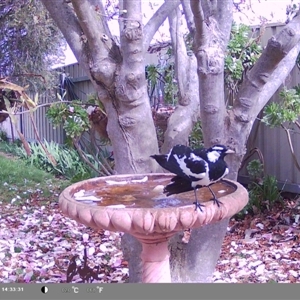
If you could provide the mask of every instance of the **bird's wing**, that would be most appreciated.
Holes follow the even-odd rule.
[[[206,161],[203,159],[197,156],[192,155],[187,159],[186,160],[186,167],[190,170],[191,176],[198,178],[198,180],[203,178],[206,174],[207,169],[208,165]]]
[[[189,157],[192,152],[191,148],[188,147],[183,145],[177,145],[172,148],[172,149],[168,156],[168,165],[169,169],[168,170],[179,176],[188,180],[189,180],[188,174],[185,173],[185,164],[184,160]]]
[[[182,177],[187,178],[183,171],[180,167],[175,157],[184,158],[187,156],[189,156],[192,150],[188,147],[183,145],[175,145],[167,155],[152,155],[151,157],[155,159],[160,166],[169,171],[173,173]]]
[[[181,158],[175,155],[175,159],[181,172],[176,174],[180,176],[188,179],[191,181],[197,181],[203,179],[207,174],[207,170],[208,166],[207,162],[203,159],[197,156],[192,153],[187,157],[181,157]],[[184,174],[183,176],[180,174]]]
[[[171,179],[171,183],[166,186],[165,185],[164,192],[168,196],[173,194],[177,194],[193,190],[190,180],[188,180],[179,176],[176,176]]]
[[[168,160],[168,155],[153,155],[149,157],[151,157],[155,159],[159,165],[170,172],[180,176],[182,177],[186,177],[182,170],[179,168],[178,164],[174,158],[172,155],[172,157],[170,156]]]
[[[150,157],[154,158],[163,168],[189,181],[196,181],[200,180],[206,176],[207,166],[207,162],[203,158],[198,155],[197,151],[196,154],[192,151],[192,149],[186,146],[182,145],[176,145],[171,150],[168,155],[154,155]],[[203,156],[205,155],[205,151],[201,150],[199,153]]]
[[[150,157],[156,160],[157,163],[162,167],[166,169],[168,168],[166,168],[167,164],[167,155],[151,155]]]

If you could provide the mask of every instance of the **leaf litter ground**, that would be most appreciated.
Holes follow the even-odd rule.
[[[0,203],[0,230],[1,234],[0,245],[0,274],[1,282],[6,283],[18,282],[35,283],[43,282],[48,283],[82,282],[83,278],[86,281],[111,283],[116,282],[122,283],[128,281],[128,263],[124,260],[120,245],[122,233],[115,233],[102,230],[96,231],[85,226],[77,223],[62,214],[56,202],[46,200],[42,194],[38,192],[31,193],[31,197],[22,203]],[[285,207],[278,205],[272,211],[252,216],[248,216],[243,220],[231,219],[228,228],[213,278],[214,282],[238,283],[243,282],[261,283],[270,282],[300,282],[300,233],[299,222],[300,208],[299,201],[284,199]]]
[[[252,216],[248,216],[243,220],[239,220],[231,219],[229,224],[228,231],[224,240],[219,260],[214,275],[214,282],[240,282],[263,283],[270,282],[293,283],[300,283],[300,226],[299,228],[300,205],[299,200],[293,200],[285,198],[283,201],[284,207],[278,204],[270,211]]]

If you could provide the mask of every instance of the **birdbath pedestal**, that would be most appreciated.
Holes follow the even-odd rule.
[[[59,197],[59,204],[64,214],[84,225],[97,229],[128,233],[137,238],[142,243],[143,283],[171,282],[168,243],[169,239],[178,232],[189,229],[196,228],[228,218],[240,211],[248,203],[248,191],[237,182],[226,180],[215,183],[211,187],[222,204],[220,208],[211,201],[211,194],[208,188],[198,189],[197,194],[198,200],[205,205],[202,213],[199,209],[195,210],[193,191],[175,195],[167,196],[163,193],[163,187],[168,184],[174,175],[163,173],[116,175],[112,176],[95,178],[75,183],[64,190]]]

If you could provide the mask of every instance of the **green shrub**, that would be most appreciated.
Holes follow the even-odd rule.
[[[8,142],[8,140],[9,140],[6,132],[1,130],[0,131],[0,141]]]
[[[55,166],[50,162],[48,157],[45,153],[41,145],[37,143],[30,143],[31,152],[31,156],[27,157],[25,150],[20,150],[22,151],[20,156],[32,165],[36,166],[38,168],[46,171],[55,175],[61,175],[67,178],[73,182],[78,181],[92,177],[93,175],[89,169],[81,160],[76,150],[53,142],[48,143],[47,141],[44,141],[44,145],[57,162],[57,165]]]
[[[228,86],[235,85],[242,79],[243,73],[246,68],[251,68],[258,59],[262,51],[262,47],[258,44],[259,36],[255,37],[251,35],[251,28],[246,25],[233,23],[231,31],[231,37],[227,49],[227,54],[225,58],[225,81]]]
[[[267,175],[262,180],[260,183],[254,182],[251,183],[249,189],[249,207],[253,212],[258,211],[262,211],[267,209],[268,211],[272,209],[276,202],[283,200],[277,187],[277,180],[275,176]]]
[[[263,165],[260,160],[251,160],[247,166],[248,174],[251,182],[248,186],[249,196],[249,201],[247,205],[240,214],[244,215],[248,213],[255,213],[260,212],[264,210],[271,210],[278,201],[283,201],[277,186],[278,184],[276,177],[269,175],[263,176]]]
[[[0,141],[0,151],[11,154],[18,157],[23,156],[22,146],[22,142],[18,139],[13,142],[5,141]]]
[[[196,122],[191,133],[189,137],[189,143],[190,147],[194,149],[199,148],[205,147],[204,146],[203,139],[203,134],[201,125],[201,121],[197,121],[199,122]]]
[[[300,114],[300,84],[291,89],[284,88],[280,93],[280,96],[282,100],[278,103],[272,102],[266,106],[265,105],[264,111],[264,115],[261,121],[271,128],[278,127],[285,123],[293,123],[297,122]]]
[[[67,136],[73,139],[79,137],[86,131],[90,130],[90,123],[88,118],[88,114],[84,106],[81,101],[77,100],[72,102],[72,104],[66,103],[56,103],[51,105],[47,110],[46,115],[54,125],[54,128],[62,124]]]

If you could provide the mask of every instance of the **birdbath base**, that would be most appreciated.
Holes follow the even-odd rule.
[[[248,202],[248,192],[243,186],[236,182],[225,180],[212,185],[211,188],[222,203],[220,207],[213,203],[209,189],[203,187],[197,191],[198,200],[203,204],[203,212],[195,208],[193,191],[175,195],[167,196],[163,194],[163,187],[168,184],[174,175],[163,173],[119,175],[95,178],[75,183],[64,190],[59,197],[59,204],[64,214],[80,223],[93,228],[128,233],[137,238],[142,244],[143,282],[171,282],[168,242],[171,237],[178,232],[189,229],[196,228],[228,218],[240,211]]]
[[[143,270],[142,281],[145,283],[167,283],[171,282],[170,264],[169,261],[170,254],[168,248],[168,240],[157,243],[149,244],[142,242],[142,250],[141,257],[143,266]]]

